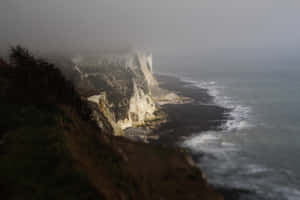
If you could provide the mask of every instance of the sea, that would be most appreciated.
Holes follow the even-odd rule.
[[[189,68],[180,68],[163,71],[175,75],[183,80],[186,87],[193,86],[207,89],[208,93],[214,97],[214,103],[230,109],[228,121],[223,124],[220,131],[194,132],[191,137],[184,140],[180,145],[199,155],[197,164],[205,174],[209,183],[217,187],[223,187],[246,191],[250,191],[240,195],[240,200],[300,200],[300,68],[296,67],[283,66],[259,67],[240,67],[214,68],[206,68],[202,70],[201,65]]]

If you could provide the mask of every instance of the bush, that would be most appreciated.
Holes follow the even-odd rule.
[[[49,107],[49,105],[60,105],[62,104],[69,105],[73,108],[85,119],[89,119],[91,113],[86,102],[82,100],[72,83],[65,78],[59,69],[52,64],[42,59],[34,57],[28,50],[19,46],[11,48],[9,63],[6,67],[0,68],[0,79],[5,85],[0,86],[0,98],[10,103],[28,105],[41,105],[45,107]]]

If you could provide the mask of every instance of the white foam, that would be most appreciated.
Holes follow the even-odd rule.
[[[195,136],[193,136],[185,140],[182,144],[183,147],[188,148],[195,152],[202,152],[216,156],[218,156],[221,158],[225,156],[226,152],[228,152],[237,151],[238,149],[235,144],[227,142],[228,141],[222,141],[222,137],[221,136],[218,132],[212,131],[206,131],[208,132],[204,132],[199,135]]]
[[[288,200],[299,200],[300,198],[300,191],[294,188],[289,187],[285,187],[279,186],[281,187],[278,187],[274,190],[277,192],[280,194],[281,194]]]
[[[246,166],[246,170],[244,170],[248,173],[246,174],[256,174],[265,172],[269,171],[269,169],[265,167],[255,164],[249,164]]]
[[[236,145],[232,143],[226,142],[221,142],[221,145],[225,147],[235,147]]]
[[[207,93],[214,98],[214,102],[215,104],[231,110],[228,114],[229,114],[229,118],[228,120],[223,127],[225,130],[232,131],[238,131],[243,129],[247,129],[253,127],[253,125],[249,123],[248,119],[251,111],[251,107],[243,105],[234,102],[232,98],[222,94],[221,90],[225,88],[223,86],[219,86],[216,81],[195,81],[189,78],[185,78],[180,77],[181,80],[187,83],[187,86],[192,85],[200,88],[205,89],[209,92]]]
[[[219,150],[215,148],[209,148],[209,144],[213,143],[217,141],[218,141],[219,137],[209,132],[194,136],[193,136],[189,138],[183,142],[182,146],[190,149],[196,152],[204,151],[206,152],[210,152],[214,151],[215,152]]]
[[[210,132],[205,133],[207,134],[202,134],[198,136],[197,136],[190,140],[191,141],[197,141],[197,143],[207,143],[208,141],[217,140],[220,138],[215,135],[211,134],[208,133]]]
[[[191,85],[208,90],[208,94],[215,98],[213,103],[232,110],[228,113],[229,117],[221,132],[214,132],[212,131],[204,132],[196,136],[189,138],[183,142],[183,146],[190,149],[195,152],[200,152],[207,156],[202,157],[203,161],[199,165],[205,172],[212,184],[223,185],[229,185],[238,188],[255,191],[261,197],[267,197],[268,199],[281,200],[300,200],[300,191],[299,186],[291,183],[289,185],[285,185],[281,176],[285,174],[292,177],[291,172],[282,173],[266,166],[255,163],[244,152],[239,144],[233,144],[225,140],[224,134],[232,133],[243,134],[243,130],[252,128],[254,125],[250,123],[251,107],[239,103],[232,98],[222,94],[223,87],[218,86],[217,82],[213,81],[196,81],[186,78],[182,78],[182,81],[186,82],[188,86]],[[258,198],[254,197],[253,199],[266,199],[264,198]],[[258,127],[260,125],[256,123]]]

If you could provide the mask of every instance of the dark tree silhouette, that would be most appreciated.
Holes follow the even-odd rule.
[[[9,59],[9,64],[2,63],[7,66],[0,69],[0,80],[6,84],[1,86],[0,87],[0,91],[5,89],[5,95],[1,97],[13,103],[24,104],[47,105],[57,105],[62,104],[69,105],[80,113],[85,118],[89,118],[90,112],[86,101],[82,100],[72,83],[64,77],[60,70],[52,64],[43,59],[37,58],[31,54],[28,50],[20,46],[16,46],[11,48]]]

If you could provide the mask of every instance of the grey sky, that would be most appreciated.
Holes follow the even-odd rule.
[[[296,0],[83,0],[0,0],[0,20],[1,28],[0,43],[2,47],[19,43],[36,50],[62,50],[113,49],[133,47],[148,49],[159,55],[187,56],[225,60],[238,57],[242,59],[286,59],[297,60],[300,47],[300,1]]]

